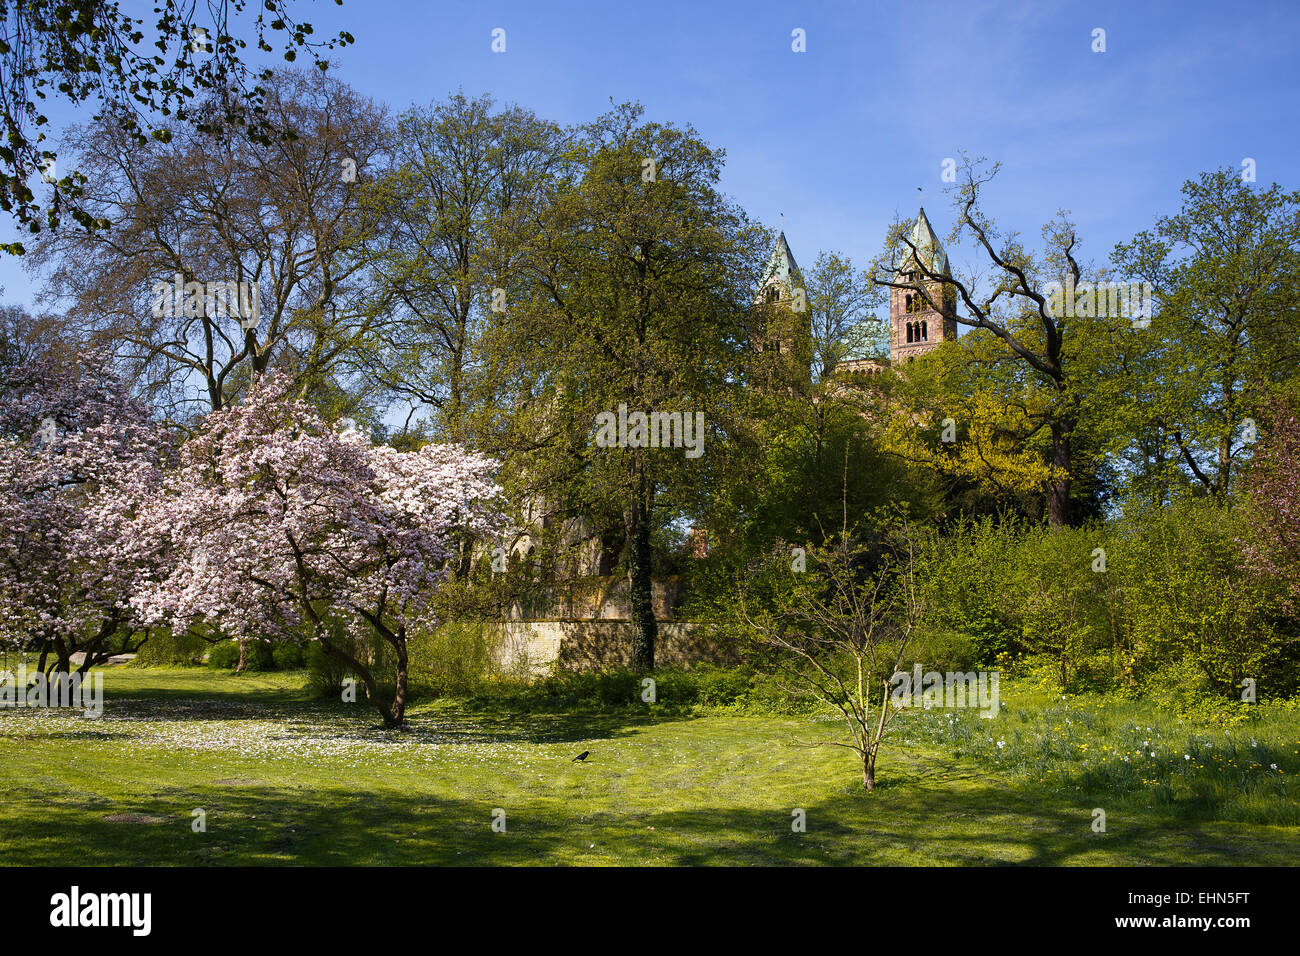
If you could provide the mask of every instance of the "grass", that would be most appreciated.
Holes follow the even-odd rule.
[[[1300,709],[1284,703],[1239,709],[1243,716],[1221,721],[1198,721],[1165,713],[1143,702],[1098,695],[1070,697],[1041,690],[1016,692],[1016,706],[1007,706],[995,723],[968,711],[919,713],[899,741],[933,745],[1021,779],[1038,781],[1041,788],[1063,795],[1088,793],[1102,805],[1152,809],[1172,819],[1229,821],[1300,827]]]
[[[95,722],[67,712],[0,709],[0,861],[17,865],[244,864],[592,864],[659,865],[752,864],[951,865],[974,864],[1294,864],[1300,861],[1300,838],[1288,793],[1258,793],[1257,822],[1230,821],[1210,803],[1184,815],[1139,788],[1121,792],[1067,748],[1055,757],[1034,756],[1031,745],[1062,717],[1048,701],[1011,700],[1001,737],[1031,757],[981,742],[988,721],[974,721],[966,738],[941,715],[908,715],[898,739],[882,756],[878,791],[865,794],[851,753],[811,743],[834,738],[839,727],[807,718],[724,715],[659,717],[634,714],[513,714],[439,701],[416,705],[406,732],[376,730],[377,716],[362,707],[309,700],[298,673],[234,675],[203,669],[113,668],[105,671],[105,715]],[[1091,831],[1094,807],[1107,810],[1107,833]],[[807,832],[792,832],[792,810],[806,811]],[[206,811],[207,832],[191,830],[194,809]],[[1062,778],[1044,777],[1039,760],[1055,760]],[[493,810],[505,810],[505,833],[493,832]],[[586,764],[570,761],[585,748],[592,752]]]

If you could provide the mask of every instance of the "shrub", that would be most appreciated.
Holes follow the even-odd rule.
[[[1078,690],[1084,660],[1090,659],[1108,638],[1105,589],[1111,581],[1109,565],[1101,565],[1106,549],[1103,531],[1093,528],[1051,528],[1042,526],[1028,530],[1012,555],[1013,567],[1002,590],[1004,614],[1019,615],[1022,645],[1031,652],[1049,655],[1056,661],[1060,686],[1067,690]]]
[[[240,654],[238,641],[226,640],[217,643],[211,646],[207,663],[210,668],[233,670],[237,666]]]
[[[211,646],[208,658],[208,666],[218,669],[234,670],[238,664],[240,656],[240,644],[234,640],[223,640]],[[264,641],[249,641],[246,664],[246,671],[270,671],[276,668],[272,644]]]
[[[193,665],[201,664],[203,655],[211,646],[199,636],[183,632],[175,635],[169,628],[153,628],[146,642],[138,649],[134,664],[141,666],[160,666]]]
[[[486,680],[498,674],[495,655],[496,641],[492,629],[484,622],[470,621],[448,621],[431,632],[414,634],[408,638],[409,678],[413,696],[417,694],[434,696],[475,694]]]
[[[754,689],[755,676],[749,668],[700,665],[687,670],[670,670],[655,674],[657,695],[660,702],[712,706],[729,706],[744,701]]]
[[[1002,655],[1019,656],[1024,650],[1019,612],[1006,601],[1006,588],[1014,573],[1016,554],[1026,530],[1015,521],[998,521],[987,517],[958,525],[943,537],[932,536],[921,551],[917,562],[917,585],[925,600],[927,612],[921,633],[916,638],[934,658],[921,661],[941,665],[944,654],[980,666],[992,666]]]
[[[304,650],[299,644],[286,643],[275,646],[272,650],[272,658],[276,670],[284,670],[299,669],[305,666],[305,655]]]
[[[344,663],[326,654],[319,644],[314,643],[309,645],[304,655],[308,674],[308,685],[316,696],[337,698],[342,694],[344,680],[354,676],[351,669]]]
[[[1227,701],[1221,693],[1217,693],[1210,679],[1194,661],[1185,659],[1165,663],[1145,676],[1141,688],[1142,697],[1164,710],[1205,723],[1230,720],[1236,713],[1248,713],[1249,704]]]
[[[1188,501],[1140,515],[1122,544],[1116,547],[1116,566],[1123,584],[1123,604],[1135,675],[1142,682],[1176,662],[1194,664],[1205,680],[1207,690],[1226,700],[1238,697],[1243,677],[1277,684],[1277,666],[1294,647],[1294,639],[1277,627],[1278,589],[1275,581],[1246,573],[1242,542],[1250,533],[1239,511],[1208,501]]]
[[[1274,697],[1293,693],[1300,678],[1300,643],[1296,639],[1296,624],[1281,612],[1277,582],[1250,573],[1246,560],[1251,530],[1235,507],[1204,500],[1185,500],[1158,509],[1129,509],[1124,516],[1091,528],[1051,528],[985,519],[969,522],[927,542],[919,561],[918,586],[926,597],[927,612],[915,653],[925,663],[957,665],[966,655],[966,641],[977,665],[1008,666],[1029,653],[1054,659],[1057,687],[1071,691],[1148,687],[1150,678],[1174,662],[1191,661],[1205,677],[1197,686],[1226,700],[1238,695],[1242,678],[1252,677]],[[1103,571],[1097,547],[1105,551]]]
[[[900,670],[909,671],[919,662],[925,670],[936,669],[942,671],[970,671],[986,665],[993,666],[988,657],[989,645],[982,643],[977,636],[950,630],[921,628],[913,639],[904,660],[900,662]]]
[[[304,655],[308,676],[308,686],[317,696],[337,699],[342,693],[344,682],[350,678],[357,679],[358,700],[366,699],[368,693],[359,675],[349,664],[325,653],[319,642],[313,642],[308,645]],[[396,681],[396,668],[391,649],[379,639],[358,640],[339,627],[330,637],[331,644],[351,655],[367,667],[382,691],[392,700]]]
[[[816,708],[814,701],[790,699],[788,693],[770,678],[762,677],[746,666],[729,667],[703,664],[687,667],[658,668],[654,673],[656,699],[653,705],[642,701],[644,673],[624,668],[583,671],[558,670],[544,679],[518,680],[497,676],[478,683],[476,693],[465,700],[466,705],[474,708],[518,712],[554,712],[691,713],[703,708],[752,713],[805,713]]]

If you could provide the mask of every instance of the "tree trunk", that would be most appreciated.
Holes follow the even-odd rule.
[[[655,647],[657,639],[657,623],[655,619],[653,605],[650,529],[650,518],[646,490],[646,479],[643,473],[640,477],[640,488],[629,514],[628,531],[629,561],[629,597],[632,621],[636,627],[632,649],[632,666],[639,670],[653,670],[655,665]]]
[[[472,568],[472,562],[474,554],[474,549],[477,539],[466,532],[460,542],[460,550],[457,562],[455,580],[468,580]]]
[[[239,658],[235,670],[236,673],[243,673],[247,667],[248,661],[248,650],[250,638],[241,638],[239,642]]]
[[[369,669],[353,656],[318,636],[317,639],[325,653],[347,663],[355,674],[359,676],[366,689],[368,697],[380,713],[386,728],[395,728],[404,718],[405,696],[405,666],[398,669],[398,690],[402,703],[402,712],[400,717],[395,717],[394,708],[383,698],[378,685]],[[405,647],[401,655],[405,656]]]
[[[874,749],[864,755],[863,768],[864,787],[867,792],[873,791],[875,784],[875,765],[876,753]]]
[[[404,723],[407,698],[407,681],[408,659],[407,646],[404,631],[400,631],[395,637],[392,643],[396,650],[397,661],[395,691],[395,695],[391,710],[392,726],[399,726]]]
[[[1070,492],[1071,488],[1070,471],[1070,445],[1069,428],[1065,423],[1052,422],[1052,467],[1057,476],[1051,480],[1048,499],[1048,520],[1051,527],[1061,527],[1068,526],[1070,521]]]
[[[55,654],[57,659],[55,664],[47,674],[47,677],[51,677],[56,673],[71,673],[71,650],[67,647],[62,639],[56,637],[53,642]]]

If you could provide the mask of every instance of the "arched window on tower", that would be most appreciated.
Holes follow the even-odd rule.
[[[766,289],[765,298],[766,302],[770,303],[774,303],[778,301],[780,296],[780,288],[774,285]]]
[[[913,340],[913,332],[912,323],[908,322],[906,325],[906,341],[910,344]]]
[[[905,296],[905,311],[909,313],[913,312],[913,296],[909,294]]]
[[[928,323],[925,321],[921,321],[921,337],[922,341],[928,341]]]

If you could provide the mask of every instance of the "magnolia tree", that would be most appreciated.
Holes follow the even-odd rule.
[[[132,398],[126,385],[93,356],[46,357],[11,370],[0,383],[0,606],[0,644],[38,650],[40,670],[69,672],[74,653],[83,652],[82,673],[117,650],[134,650],[143,622],[129,601],[144,580],[157,577],[167,560],[160,541],[148,541],[133,533],[141,502],[153,496],[160,482],[160,466],[168,444],[166,430],[152,419],[148,407]]]
[[[212,628],[232,638],[279,641],[316,640],[326,654],[347,664],[361,679],[388,727],[404,723],[407,689],[407,634],[435,623],[431,602],[445,576],[455,534],[499,534],[504,522],[500,488],[490,479],[497,463],[449,445],[431,445],[412,453],[374,445],[358,431],[334,431],[311,406],[287,397],[288,379],[274,374],[258,381],[241,404],[209,414],[181,451],[179,467],[169,473],[155,502],[141,514],[141,536],[164,539],[177,556],[170,574],[139,592],[133,604],[146,620]],[[356,657],[340,633],[359,639],[377,637],[394,649],[397,685],[390,702],[367,665]]]
[[[1252,503],[1251,516],[1257,537],[1247,548],[1248,558],[1257,570],[1277,580],[1283,587],[1283,599],[1293,613],[1300,611],[1300,416],[1290,405],[1282,404],[1275,409],[1248,476],[1247,487]]]

